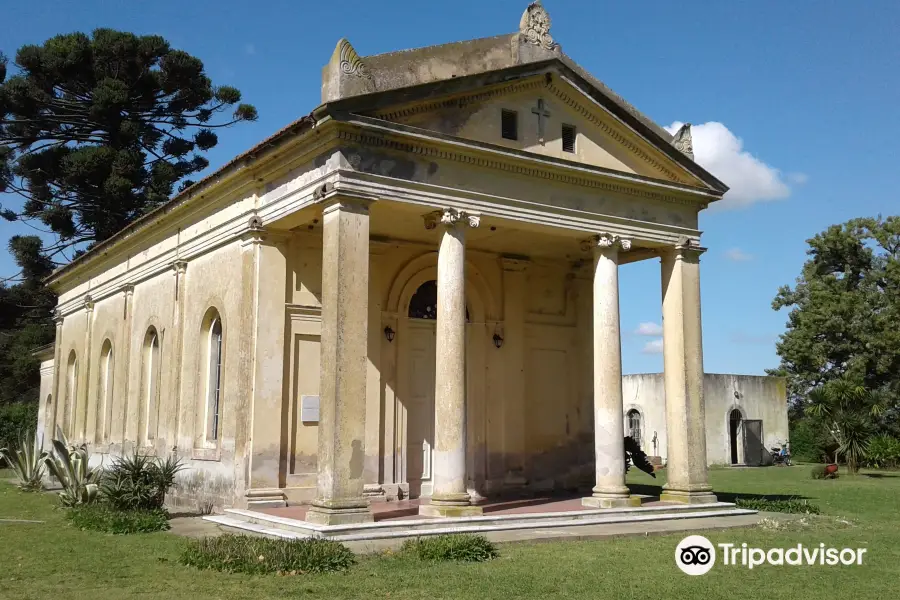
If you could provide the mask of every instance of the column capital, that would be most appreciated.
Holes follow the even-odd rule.
[[[445,208],[428,213],[423,216],[426,230],[433,230],[440,224],[450,227],[457,226],[476,228],[480,225],[480,216],[463,211],[451,208]]]
[[[680,261],[699,262],[700,255],[706,252],[708,248],[701,247],[697,241],[686,237],[682,236],[675,245],[666,250],[672,254],[676,261]]]
[[[364,199],[343,197],[339,197],[326,202],[323,209],[323,216],[338,210],[360,214],[369,214],[369,208],[373,201]]]
[[[525,271],[531,266],[531,261],[526,257],[501,256],[498,260],[503,271],[507,271],[520,272]]]
[[[188,262],[184,260],[175,260],[172,264],[173,271],[178,275],[183,275],[185,272],[188,265]]]
[[[618,251],[619,250],[626,251],[630,250],[632,246],[632,242],[631,238],[603,232],[593,236],[587,240],[582,242],[582,247],[583,251],[592,250],[595,252],[612,251]]]
[[[95,302],[90,294],[86,294],[83,299],[83,306],[87,312],[91,312],[94,310]]]
[[[133,296],[134,291],[135,287],[133,283],[125,284],[120,288],[123,294],[127,297]]]
[[[64,321],[64,317],[62,311],[58,308],[54,309],[52,317],[57,327],[60,328],[62,327]]]

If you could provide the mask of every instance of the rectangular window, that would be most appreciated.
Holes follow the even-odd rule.
[[[502,124],[501,122],[502,136],[505,139],[514,140],[518,140],[517,111],[503,109],[502,112]]]
[[[573,126],[564,124],[562,127],[562,146],[564,152],[575,153],[576,133],[576,128]]]

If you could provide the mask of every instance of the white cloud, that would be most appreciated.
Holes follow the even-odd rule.
[[[659,354],[663,353],[663,338],[659,338],[650,341],[645,344],[641,351],[642,353],[647,354]]]
[[[249,44],[245,44],[244,49],[247,55],[255,55],[256,53],[256,49],[254,44],[252,43],[247,43]]]
[[[732,261],[739,262],[749,261],[753,259],[753,255],[745,252],[739,248],[735,247],[726,251],[725,255],[727,259]]]
[[[663,330],[661,325],[653,322],[641,322],[635,332],[636,335],[647,336],[658,336],[662,335]]]
[[[743,141],[735,135],[722,123],[712,121],[691,127],[695,161],[730,187],[722,201],[712,206],[736,207],[745,206],[758,202],[777,200],[787,198],[791,193],[790,184],[803,184],[808,178],[804,173],[795,173],[785,176],[777,169],[765,163],[745,150],[743,146]],[[682,126],[683,122],[676,122],[666,128],[672,135]]]

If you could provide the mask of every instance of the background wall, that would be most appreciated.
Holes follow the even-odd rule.
[[[709,465],[731,464],[731,456],[728,418],[733,409],[740,410],[744,419],[762,420],[764,449],[783,444],[789,438],[785,379],[777,377],[717,374],[706,374],[704,378],[704,393],[706,408],[707,454]],[[623,378],[624,407],[626,414],[632,407],[640,411],[642,418],[643,450],[651,455],[655,454],[651,440],[655,432],[658,440],[658,456],[666,457],[665,395],[663,374],[649,374],[627,375]]]

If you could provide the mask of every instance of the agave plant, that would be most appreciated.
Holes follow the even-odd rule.
[[[162,508],[165,500],[165,495],[174,484],[177,473],[184,469],[179,459],[170,456],[164,460],[154,457],[139,454],[136,452],[130,456],[117,457],[104,473],[100,487],[104,499],[119,510],[150,510]]]
[[[101,473],[99,469],[89,467],[89,454],[85,443],[78,446],[70,446],[61,429],[57,426],[57,439],[52,440],[53,451],[42,453],[41,458],[51,475],[57,479],[63,487],[63,491],[59,495],[60,502],[63,506],[70,507],[82,504],[90,504],[98,498],[99,492],[99,482]]]
[[[33,433],[27,432],[20,435],[18,439],[18,448],[11,450],[7,448],[0,449],[0,460],[6,460],[16,474],[19,481],[17,485],[22,491],[40,491],[42,487],[42,478],[44,470],[44,464],[41,459],[43,452],[42,444]]]

